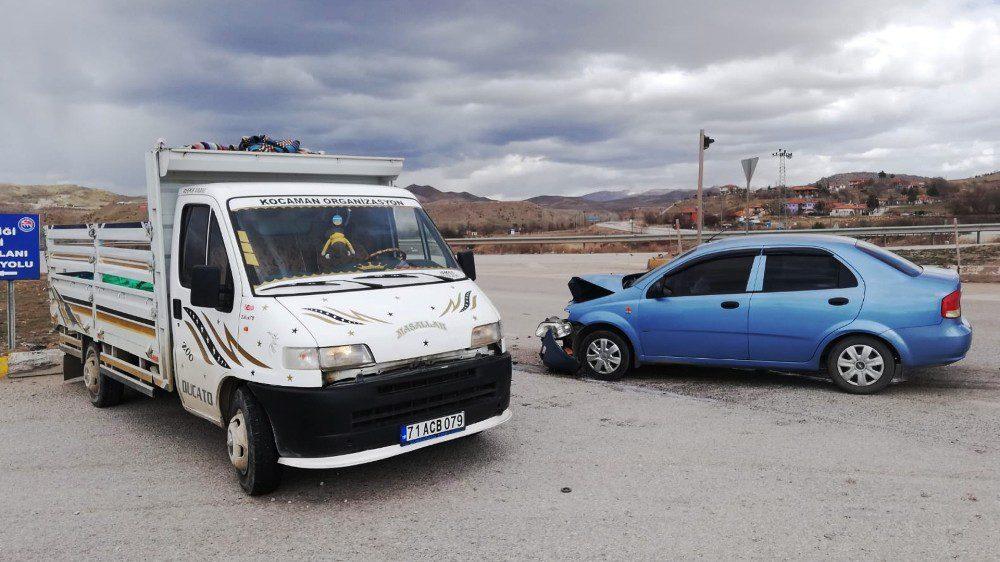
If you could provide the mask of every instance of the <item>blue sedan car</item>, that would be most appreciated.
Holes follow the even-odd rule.
[[[971,345],[972,329],[961,313],[961,282],[952,270],[919,266],[878,246],[846,237],[784,234],[735,238],[704,244],[660,267],[643,274],[576,276],[568,283],[574,300],[567,306],[568,320],[551,318],[540,324],[538,334],[543,337],[542,359],[551,369],[581,371],[586,375],[605,380],[618,380],[634,367],[644,364],[672,363],[804,372],[826,372],[842,390],[866,395],[883,389],[905,369],[952,363],[963,358]]]

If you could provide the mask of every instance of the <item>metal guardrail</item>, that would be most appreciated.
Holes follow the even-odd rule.
[[[624,234],[552,236],[543,236],[539,235],[461,238],[452,238],[445,240],[450,244],[472,246],[476,245],[539,244],[575,244],[616,242],[625,243],[660,242],[675,242],[679,236],[675,233],[661,234]],[[954,235],[955,225],[947,225],[924,225],[912,226],[837,228],[781,230],[751,230],[749,235],[780,234],[829,234],[861,238],[890,236],[931,235]],[[1000,223],[981,223],[977,224],[958,224],[958,234],[976,234],[976,242],[980,244],[982,232],[1000,232]],[[706,240],[714,235],[715,239],[746,235],[745,230],[732,230],[719,233],[707,232],[703,235]],[[679,237],[683,240],[692,240],[698,237],[693,233],[682,233]]]

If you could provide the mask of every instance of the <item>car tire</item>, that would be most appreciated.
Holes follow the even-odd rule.
[[[62,365],[63,377],[66,381],[79,378],[83,376],[83,362],[78,358],[69,354],[64,354]]]
[[[253,496],[269,493],[279,486],[281,478],[281,467],[278,463],[278,455],[270,422],[263,408],[246,386],[241,386],[234,394],[230,417],[227,426],[227,452],[241,486],[246,493]]]
[[[107,376],[100,372],[100,344],[92,344],[86,347],[84,360],[82,364],[82,374],[92,405],[99,408],[111,407],[121,403],[124,387],[122,383]]]
[[[839,341],[831,348],[827,358],[827,370],[834,383],[842,390],[855,394],[871,394],[881,391],[890,384],[895,373],[897,364],[891,349],[881,341],[867,336],[852,336]]]
[[[585,335],[582,339],[579,347],[575,354],[580,362],[582,374],[587,377],[609,381],[619,380],[627,374],[631,367],[631,354],[627,342],[617,333],[607,330],[596,330]]]

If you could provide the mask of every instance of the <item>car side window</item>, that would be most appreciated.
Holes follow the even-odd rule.
[[[851,271],[835,257],[826,255],[768,254],[766,258],[763,285],[763,292],[783,292],[833,289],[853,287],[858,285],[857,279]]]
[[[755,256],[751,255],[738,256],[722,257],[695,264],[675,273],[670,273],[661,281],[671,297],[677,297],[707,295],[745,293]]]

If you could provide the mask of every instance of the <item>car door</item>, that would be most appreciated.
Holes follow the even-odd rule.
[[[178,390],[184,408],[214,420],[220,413],[215,392],[219,383],[239,363],[234,360],[232,350],[239,335],[239,289],[230,264],[230,259],[218,214],[210,203],[192,203],[185,204],[178,212],[175,247],[179,254],[173,262],[175,271],[171,278],[171,309],[174,343],[174,367]],[[223,297],[218,308],[196,307],[191,302],[192,273],[195,266],[217,266],[220,271],[220,293]]]
[[[864,287],[856,273],[842,261],[826,250],[810,248],[765,248],[761,290],[752,294],[749,309],[750,359],[759,361],[804,362],[812,358],[822,340],[833,331],[853,321],[860,311],[864,295]]]
[[[749,297],[748,284],[758,250],[743,250],[714,255],[669,272],[649,286],[645,299],[638,304],[638,316],[643,353],[646,357],[748,359],[748,338],[747,331]],[[658,297],[657,285],[667,288],[667,295]]]

